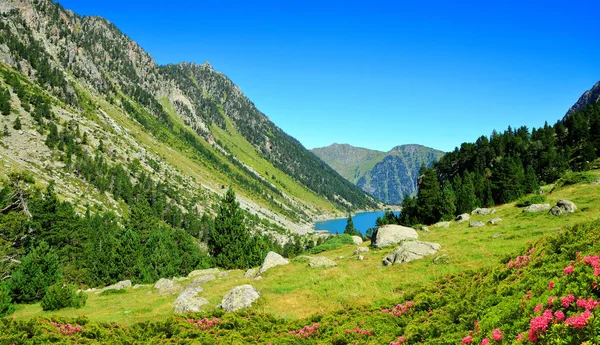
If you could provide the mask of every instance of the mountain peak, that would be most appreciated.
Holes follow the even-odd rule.
[[[567,112],[565,116],[566,117],[573,113],[580,111],[587,107],[588,105],[600,102],[600,80],[590,89],[584,92],[582,96],[578,100]]]

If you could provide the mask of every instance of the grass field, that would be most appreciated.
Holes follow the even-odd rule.
[[[437,255],[448,254],[449,264],[437,265],[432,263],[432,257],[393,267],[383,267],[381,261],[392,248],[386,248],[365,253],[365,260],[359,261],[353,254],[356,246],[348,245],[339,249],[318,254],[332,259],[338,263],[338,267],[329,269],[310,269],[305,263],[293,260],[289,265],[276,267],[263,274],[263,280],[257,281],[243,277],[244,271],[230,271],[228,275],[202,285],[205,290],[199,295],[206,298],[212,303],[205,310],[211,310],[232,287],[243,284],[251,284],[261,292],[261,297],[253,309],[287,319],[296,319],[343,309],[367,305],[388,305],[398,301],[405,292],[432,282],[440,277],[457,272],[489,266],[545,235],[556,234],[570,225],[600,219],[600,184],[578,184],[557,189],[551,192],[552,185],[544,187],[546,202],[552,205],[561,199],[572,200],[579,208],[574,214],[556,217],[545,212],[526,214],[513,203],[497,207],[496,214],[485,216],[472,215],[471,220],[480,220],[487,224],[483,227],[469,228],[469,222],[459,223],[452,222],[448,229],[430,227],[430,233],[419,232],[419,240],[441,243],[442,248]],[[91,321],[111,321],[126,324],[147,320],[159,320],[173,314],[171,303],[177,295],[159,296],[151,286],[130,290],[123,294],[100,296],[90,292],[86,307],[79,309],[66,309],[56,312],[43,312],[39,304],[19,305],[12,317],[20,319],[53,315],[73,317],[86,315]],[[497,226],[488,225],[487,221],[499,217],[503,221]],[[600,170],[592,171],[600,180]]]

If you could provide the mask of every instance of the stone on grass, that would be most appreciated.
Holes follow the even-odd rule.
[[[358,258],[358,260],[364,260],[364,256],[363,255],[359,255]]]
[[[195,270],[193,271],[188,274],[189,279],[190,278],[198,276],[211,274],[215,274],[219,273],[219,269],[217,268],[209,268],[211,269]]]
[[[470,215],[468,213],[464,213],[459,215],[455,218],[456,223],[457,222],[462,222],[466,221],[470,219]]]
[[[555,216],[563,215],[569,213],[574,213],[577,208],[575,204],[571,201],[567,200],[559,200],[556,205],[551,208],[550,213]]]
[[[378,229],[376,237],[373,246],[377,248],[381,248],[387,246],[399,244],[400,242],[407,241],[412,241],[417,239],[418,235],[415,229],[398,225],[384,225]]]
[[[244,309],[249,307],[260,297],[260,293],[252,286],[248,284],[235,287],[224,296],[222,301],[218,308],[221,308],[228,312]]]
[[[418,241],[406,241],[396,248],[387,256],[383,260],[383,264],[386,266],[401,263],[406,263],[423,258],[429,255],[435,254],[442,246],[437,243],[426,242]]]
[[[433,225],[436,228],[449,228],[450,224],[450,222],[446,221],[442,221],[444,222],[439,222]]]
[[[424,232],[430,232],[429,228],[426,226],[422,226],[420,230]]]
[[[488,223],[491,225],[495,225],[499,224],[502,220],[501,218],[495,218],[491,219]]]
[[[361,237],[359,236],[352,236],[352,241],[353,239],[354,244],[359,245],[363,243],[363,241]]]
[[[154,288],[158,290],[159,290],[159,294],[163,295],[168,294],[174,294],[182,290],[181,286],[176,284],[171,280],[165,278],[161,278],[155,283]]]
[[[180,314],[194,312],[198,312],[202,311],[201,307],[210,303],[207,299],[200,297],[195,296],[204,290],[200,287],[196,288],[188,288],[183,291],[177,298],[173,303],[174,311],[175,314]]]
[[[337,263],[334,261],[328,258],[320,256],[316,257],[310,257],[309,261],[308,266],[312,268],[317,268],[321,267],[325,268],[336,267]]]
[[[444,254],[437,256],[433,259],[432,263],[435,264],[439,265],[440,264],[449,264],[449,258],[447,254]]]
[[[289,264],[289,260],[288,260],[284,258],[279,254],[274,252],[269,252],[265,258],[258,272],[259,275],[276,266]]]
[[[474,215],[476,214],[479,215],[487,215],[494,214],[496,211],[496,209],[486,208],[477,208],[470,213]]]
[[[251,268],[246,271],[244,275],[244,278],[251,278],[255,277],[257,273],[257,269],[255,268]]]
[[[530,206],[526,207],[523,211],[523,212],[528,213],[533,213],[546,211],[550,209],[550,205],[548,204],[531,204]]]
[[[353,255],[357,255],[361,253],[365,253],[370,251],[371,250],[367,247],[359,247],[354,251]]]
[[[481,227],[485,225],[483,222],[479,221],[474,221],[469,223],[469,227]]]
[[[123,289],[132,287],[132,284],[130,280],[124,280],[112,285],[106,287],[97,291],[96,293],[100,293],[107,290],[121,290]]]
[[[186,285],[185,289],[192,288],[196,288],[203,284],[216,279],[215,275],[213,274],[209,274],[205,275],[194,278],[190,284]]]

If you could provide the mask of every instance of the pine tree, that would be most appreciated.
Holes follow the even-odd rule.
[[[418,216],[421,223],[430,224],[437,222],[440,218],[441,214],[440,213],[438,204],[441,198],[440,184],[437,177],[437,171],[433,168],[426,168],[423,166],[420,171],[420,181],[417,199]]]
[[[244,221],[244,216],[236,199],[235,192],[230,188],[221,202],[215,219],[214,226],[209,237],[208,244],[211,255],[215,258],[216,264],[220,267],[229,269],[236,268],[247,268],[261,263],[254,256],[255,248],[252,247],[256,244],[252,239]]]
[[[0,112],[4,115],[9,115],[11,111],[10,94],[8,90],[4,88],[0,87]]]
[[[456,212],[456,196],[452,185],[449,181],[445,181],[442,188],[441,193],[441,199],[439,203],[439,211],[442,220],[449,220],[453,219]]]
[[[361,236],[359,232],[355,229],[353,222],[352,216],[349,214],[348,213],[347,222],[347,223],[345,227],[344,234],[348,234],[352,236]]]
[[[478,201],[475,193],[475,189],[473,183],[473,174],[466,171],[464,175],[461,180],[460,177],[455,179],[460,187],[460,189],[456,188],[457,204],[457,208],[456,212],[460,214],[463,213],[469,213],[478,206]]]
[[[17,130],[21,130],[22,127],[20,117],[17,117],[14,122],[13,125],[13,129]]]

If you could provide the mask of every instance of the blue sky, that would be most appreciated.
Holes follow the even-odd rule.
[[[225,73],[275,124],[310,148],[324,146],[337,142],[386,151],[399,144],[417,143],[448,151],[466,141],[473,141],[481,135],[489,135],[493,129],[504,130],[508,125],[536,127],[559,120],[581,94],[600,79],[600,30],[597,24],[600,5],[594,1],[415,1],[228,1],[212,0],[190,3],[186,1],[93,1],[67,0],[60,3],[66,8],[85,15],[100,15],[110,20],[151,54],[159,64],[209,61],[216,70]]]

